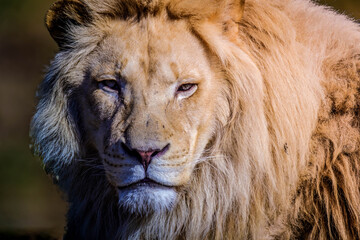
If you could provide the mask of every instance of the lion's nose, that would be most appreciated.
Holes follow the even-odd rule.
[[[169,148],[170,144],[167,144],[164,148],[160,149],[148,149],[144,151],[144,150],[137,149],[133,149],[124,144],[125,150],[129,152],[131,155],[135,155],[139,161],[143,166],[145,170],[146,171],[153,158],[157,156],[158,157],[159,157],[165,153]]]

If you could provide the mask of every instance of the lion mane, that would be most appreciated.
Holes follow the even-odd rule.
[[[38,92],[39,103],[31,127],[31,134],[37,154],[42,158],[47,171],[65,193],[70,204],[65,239],[72,239],[360,239],[360,54],[360,26],[347,18],[308,0],[237,0],[191,0],[103,0],[62,0],[55,3],[47,13],[46,24],[51,34],[60,47]],[[115,18],[132,21],[166,12],[171,22],[186,18],[192,32],[201,42],[210,54],[216,56],[228,86],[223,94],[222,110],[217,112],[218,125],[200,163],[196,166],[187,190],[181,193],[177,202],[171,210],[140,215],[127,213],[118,207],[115,191],[108,182],[100,162],[96,156],[90,161],[83,161],[85,131],[78,119],[79,106],[76,101],[78,83],[71,82],[74,76],[73,67],[91,53],[104,36],[100,31],[108,21]]]

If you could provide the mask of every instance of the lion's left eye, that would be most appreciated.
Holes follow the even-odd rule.
[[[184,84],[180,86],[177,91],[179,92],[183,92],[191,90],[192,88],[196,86],[196,84]]]
[[[184,98],[189,97],[194,94],[198,87],[198,85],[193,83],[187,83],[179,86],[176,93],[181,97]]]

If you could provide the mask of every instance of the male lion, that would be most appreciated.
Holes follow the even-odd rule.
[[[308,0],[192,0],[60,0],[50,7],[45,23],[60,49],[38,91],[39,103],[32,122],[31,133],[37,152],[43,159],[46,168],[67,196],[70,204],[65,239],[360,239],[360,27],[350,20]]]

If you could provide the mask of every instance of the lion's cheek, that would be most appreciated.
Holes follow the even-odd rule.
[[[148,171],[148,175],[155,181],[160,182],[165,185],[170,186],[180,186],[188,183],[190,179],[192,172],[193,169],[192,164],[186,164],[185,166],[182,164],[168,164],[168,166],[163,166],[155,164],[151,165],[150,164]]]

